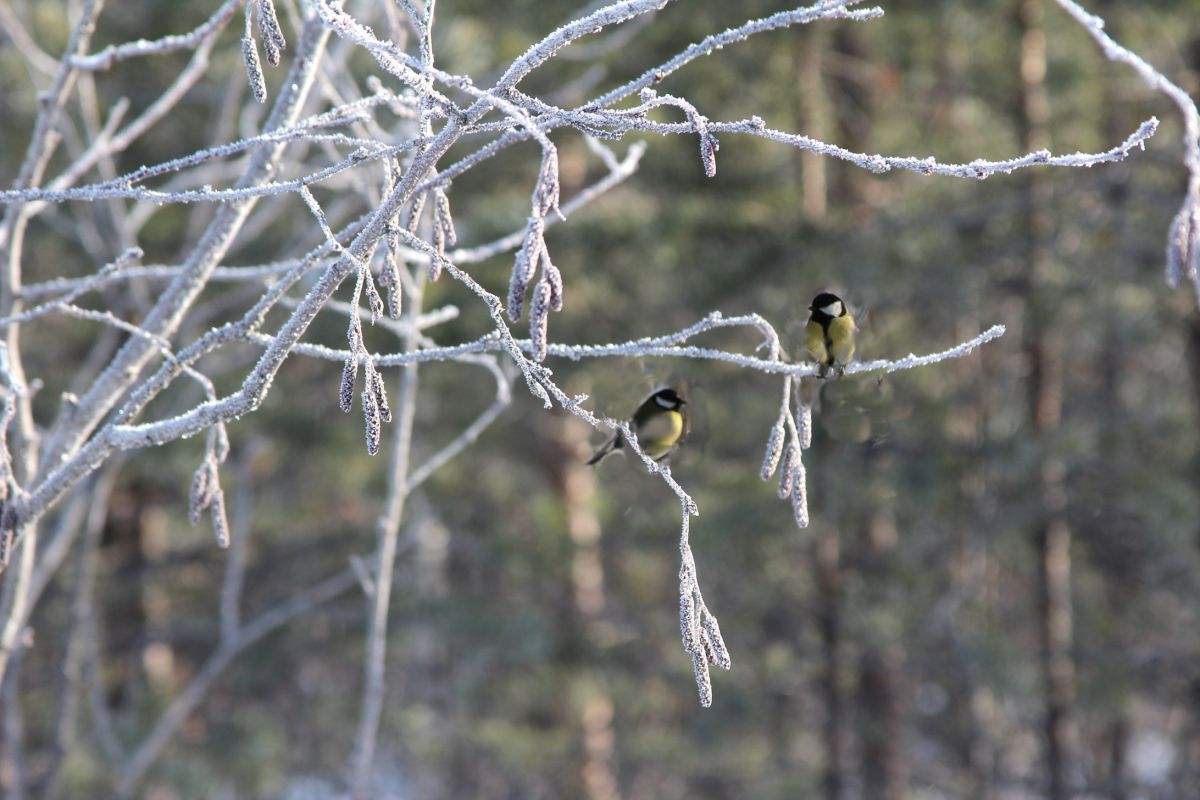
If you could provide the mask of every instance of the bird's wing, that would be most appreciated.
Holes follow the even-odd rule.
[[[825,364],[828,360],[828,355],[825,344],[825,329],[817,322],[810,320],[805,326],[805,345],[811,357],[818,363]]]
[[[597,448],[586,464],[591,465],[596,464],[613,451],[622,447],[624,443],[621,433],[618,431],[609,439]]]

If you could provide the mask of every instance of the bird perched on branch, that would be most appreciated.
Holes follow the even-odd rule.
[[[630,425],[642,450],[653,459],[660,462],[666,459],[687,433],[688,421],[685,411],[687,403],[682,387],[664,387],[656,390],[643,400],[633,415]],[[615,450],[625,447],[624,434],[619,429],[612,437],[598,448],[586,464],[593,465]]]
[[[856,326],[847,306],[838,296],[828,292],[822,292],[816,296],[809,307],[811,314],[805,328],[805,345],[810,355],[820,366],[820,377],[826,377],[832,369],[840,377],[844,374],[847,364],[852,360],[855,350],[855,337]]]

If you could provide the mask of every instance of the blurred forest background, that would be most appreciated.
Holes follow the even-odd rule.
[[[672,469],[701,506],[691,535],[707,603],[721,621],[734,669],[714,674],[715,704],[702,711],[678,634],[678,501],[631,458],[581,466],[600,434],[531,398],[518,380],[513,406],[467,451],[426,484],[406,509],[389,632],[386,697],[376,764],[377,796],[424,798],[1200,798],[1200,319],[1192,291],[1163,284],[1164,241],[1185,186],[1178,112],[1126,67],[1109,63],[1076,22],[1044,0],[895,1],[875,22],[825,22],[762,35],[692,64],[660,85],[720,120],[749,117],[863,152],[965,160],[1112,148],[1152,114],[1163,124],[1144,152],[1092,170],[1033,169],[978,182],[897,172],[883,176],[764,140],[724,135],[717,177],[704,178],[693,137],[653,138],[635,176],[547,233],[569,291],[550,341],[609,343],[679,330],[710,312],[762,314],[783,332],[796,359],[808,302],[820,288],[836,289],[859,311],[861,358],[936,352],[1001,322],[1009,333],[967,358],[899,374],[828,385],[807,459],[813,526],[802,532],[757,473],[778,406],[778,379],[711,362],[548,361],[561,385],[610,415],[627,415],[653,385],[686,378],[696,395],[697,429]],[[138,740],[213,649],[223,559],[206,528],[187,525],[188,494],[200,439],[142,452],[115,472],[97,552],[97,641],[69,748],[55,727],[76,566],[70,561],[33,616],[34,645],[19,662],[23,729],[28,796],[42,796],[38,776],[62,758],[59,797],[107,796],[111,753]],[[256,644],[232,662],[150,772],[142,791],[152,798],[323,797],[341,790],[359,709],[365,612],[355,589]],[[275,603],[373,550],[389,439],[374,460],[363,451],[361,417],[338,412],[338,365],[292,356],[260,412],[231,426],[230,513],[248,535],[248,608]],[[786,7],[775,0],[676,3],[615,41],[599,37],[583,63],[568,51],[528,80],[569,107],[595,86],[618,85],[707,34]],[[484,78],[576,12],[566,0],[440,0],[434,37],[440,66]],[[1109,32],[1194,95],[1200,85],[1200,15],[1194,0],[1089,1]],[[523,224],[538,154],[530,147],[455,181],[459,241],[486,241]],[[484,408],[481,371],[452,363],[422,366],[415,453],[430,454]],[[184,106],[122,159],[126,169],[186,154],[213,142],[225,88],[201,82]],[[14,47],[0,39],[0,184],[11,185],[36,109],[38,85]],[[125,2],[106,8],[92,46],[189,30],[209,15],[215,2]],[[94,326],[56,319],[28,363],[50,413],[95,336]],[[97,79],[105,96],[154,97],[186,61],[187,52],[119,65]],[[31,231],[29,281],[90,269],[49,224]],[[168,205],[140,233],[147,263],[174,263],[192,209]],[[457,283],[431,285],[427,307],[455,302],[465,313],[437,330],[440,341],[466,340],[486,328],[486,316]],[[60,53],[68,27],[63,3],[10,0],[43,50]],[[600,171],[578,133],[555,134],[566,198]],[[234,263],[268,262],[289,249],[296,230],[274,225],[241,242]],[[226,31],[213,54],[213,76],[245,80],[236,30]],[[471,270],[492,291],[503,292],[512,260],[505,254]],[[345,323],[334,318],[312,334],[336,342]],[[363,55],[359,82],[379,70]]]

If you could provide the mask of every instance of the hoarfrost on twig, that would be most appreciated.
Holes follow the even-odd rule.
[[[604,142],[647,134],[696,136],[704,174],[716,175],[719,136],[729,148],[748,135],[841,160],[878,174],[892,170],[975,179],[1034,167],[1089,167],[1126,158],[1156,133],[1157,119],[1147,119],[1127,139],[1100,153],[1055,154],[1042,150],[1006,159],[953,164],[922,157],[858,153],[808,136],[772,128],[760,116],[724,121],[702,113],[686,98],[656,93],[651,87],[698,58],[768,31],[825,20],[867,21],[884,13],[857,0],[829,0],[755,19],[700,40],[624,84],[567,109],[519,89],[526,77],[587,34],[646,19],[666,4],[665,0],[623,0],[600,5],[550,32],[505,66],[489,88],[434,66],[433,2],[401,4],[418,36],[416,55],[375,32],[336,1],[312,0],[270,116],[261,130],[184,156],[83,182],[167,116],[208,69],[210,52],[242,3],[246,14],[241,43],[249,87],[258,103],[268,100],[257,40],[274,66],[288,47],[272,0],[226,0],[192,32],[118,45],[87,55],[95,3],[86,6],[39,116],[18,180],[0,196],[10,208],[0,232],[0,247],[7,247],[48,204],[125,199],[141,205],[142,220],[159,204],[212,203],[216,218],[183,265],[134,266],[126,256],[84,278],[58,278],[22,288],[18,299],[49,298],[30,309],[5,310],[4,322],[15,327],[56,313],[128,332],[131,341],[84,399],[84,415],[59,419],[48,431],[45,462],[22,488],[15,483],[6,432],[30,400],[12,385],[6,393],[0,434],[4,538],[21,535],[57,501],[114,454],[211,432],[189,499],[190,519],[209,511],[220,544],[230,539],[218,474],[229,449],[224,423],[258,409],[285,359],[295,354],[342,363],[339,405],[348,412],[360,396],[368,453],[379,452],[382,426],[392,415],[381,369],[441,360],[489,369],[497,383],[495,399],[463,432],[407,477],[407,491],[476,439],[510,402],[510,380],[519,372],[529,392],[547,407],[556,404],[593,426],[624,432],[631,452],[680,499],[680,623],[703,706],[712,702],[710,666],[730,667],[719,625],[703,601],[688,535],[697,504],[664,466],[644,453],[626,422],[597,415],[560,389],[544,361],[553,358],[665,357],[719,361],[781,378],[780,413],[771,425],[760,474],[766,481],[778,473],[780,496],[791,500],[797,526],[809,521],[802,451],[811,445],[812,411],[792,382],[816,374],[813,365],[787,362],[774,326],[756,314],[727,317],[717,313],[674,333],[615,344],[567,344],[549,340],[548,313],[563,309],[564,280],[547,247],[546,230],[631,175],[646,151],[643,142],[631,142],[621,158]],[[156,102],[122,128],[128,104],[109,107],[98,137],[49,182],[43,182],[75,71],[98,71],[126,59],[147,57],[182,49],[192,50],[192,60]],[[494,240],[462,246],[448,195],[456,178],[524,141],[541,149],[524,225]],[[1168,262],[1171,278],[1191,277],[1200,296],[1200,116],[1185,93],[1104,33],[1101,24],[1070,0],[1057,0],[1114,58],[1131,64],[1151,85],[1175,99],[1185,117],[1189,190],[1169,234]],[[245,225],[259,198],[284,198],[297,193],[315,220],[320,243],[271,264],[232,267],[224,264],[231,242],[295,202],[278,202]],[[477,339],[444,345],[422,329],[457,314],[420,314],[420,286],[446,272],[486,308],[491,328]],[[372,57],[381,73],[364,81],[369,94],[335,98],[333,107],[305,115],[305,100],[323,65],[329,35]],[[243,314],[188,341],[174,342],[194,313],[202,286],[226,280],[260,293]],[[79,295],[138,278],[169,282],[144,320],[136,323],[74,304]],[[556,140],[569,132],[580,134],[608,174],[564,200]],[[233,392],[220,397],[199,363],[205,356],[242,342],[260,346],[260,357]],[[961,356],[1004,333],[1000,325],[938,354],[851,364],[845,377],[914,368]],[[147,408],[183,374],[202,386],[204,400],[178,414],[153,418]],[[755,329],[763,342],[752,354],[691,344],[692,338],[729,326]],[[512,252],[512,267],[504,302],[463,267]],[[302,339],[320,312],[347,315],[347,346],[340,350]],[[396,333],[409,345],[373,354],[364,343],[360,304],[364,295],[378,336]],[[530,337],[518,340],[508,325],[520,318],[528,299]],[[654,122],[646,112],[663,106],[679,110],[684,119]],[[351,275],[355,283],[349,303],[333,298]],[[377,247],[386,304],[371,272]],[[440,163],[454,146],[464,148],[454,163]],[[267,325],[278,310],[286,316],[276,329]],[[9,267],[20,272],[19,253]]]
[[[257,6],[259,29],[263,38],[264,48],[267,54],[267,62],[272,66],[278,66],[281,59],[281,53],[286,47],[286,41],[275,10],[273,0],[254,0]]]
[[[252,18],[253,2],[246,5],[244,33],[241,42],[243,58],[249,84],[253,96],[258,103],[265,103],[267,99],[267,90],[256,43],[252,28]]]
[[[784,425],[778,421],[772,428],[768,437],[764,459],[760,473],[762,480],[769,480],[775,473],[783,453],[784,445]]]
[[[1168,96],[1179,109],[1184,121],[1183,161],[1189,175],[1185,198],[1169,229],[1166,250],[1166,277],[1169,285],[1176,286],[1184,277],[1192,281],[1198,307],[1200,304],[1200,110],[1189,94],[1140,56],[1117,43],[1104,29],[1104,20],[1087,12],[1075,0],[1056,0],[1061,7],[1084,28],[1099,45],[1108,59],[1129,64],[1151,88]],[[1139,147],[1144,147],[1143,142],[1136,142]]]

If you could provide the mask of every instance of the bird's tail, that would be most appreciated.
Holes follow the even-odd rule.
[[[622,434],[618,431],[617,433],[598,448],[586,463],[588,465],[595,465],[615,450],[623,447],[624,444]]]

